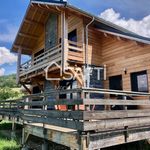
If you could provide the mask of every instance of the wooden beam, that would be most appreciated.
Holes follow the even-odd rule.
[[[18,45],[16,44],[13,46],[19,49],[20,48],[23,50],[32,51],[32,49],[22,45]]]
[[[18,111],[22,114],[23,112],[23,114],[33,116],[31,115],[44,116],[52,118],[65,118],[72,119],[83,120],[83,112],[81,111],[61,111],[53,110],[49,111],[45,110],[39,110],[41,111],[37,110],[20,110]],[[1,110],[0,112],[4,109],[0,109]]]
[[[36,40],[40,37],[33,35],[32,35],[25,33],[19,33],[18,35],[23,37],[32,39]]]
[[[68,17],[66,13],[67,12],[62,12],[61,15],[61,23],[62,29],[61,27],[62,32],[61,30],[62,44],[62,68],[63,72],[67,67],[67,63],[68,53]]]
[[[73,68],[72,69],[70,68],[69,70],[78,82],[80,85],[82,87],[84,83],[83,80],[83,76],[81,77],[77,74]]]
[[[26,116],[22,115],[21,118],[22,119],[26,121],[30,121],[34,123],[43,123],[56,126],[67,128],[72,129],[83,131],[83,122],[80,122],[68,120],[59,119],[55,118],[57,119],[52,118],[48,118],[33,116],[35,117],[31,116]]]
[[[84,122],[84,131],[90,131],[95,130],[102,131],[115,130],[124,129],[126,127],[132,128],[134,127],[149,126],[150,124],[150,117],[138,117],[134,118],[130,118],[116,119],[103,120],[95,121],[87,122],[89,121]]]
[[[62,105],[82,105],[83,103],[84,102],[80,99],[72,100],[66,99],[64,100],[60,100],[56,101],[58,100],[52,101],[47,101],[49,100],[44,101],[38,100],[40,101],[25,102],[18,103],[18,106],[23,106],[27,105],[32,106],[41,106],[45,105],[49,106]],[[36,97],[31,99],[35,100],[34,99],[42,98],[44,97]],[[53,96],[58,96],[55,94],[53,94]],[[51,95],[52,97],[52,94]]]
[[[29,19],[25,19],[24,22],[32,25],[38,25],[42,27],[44,27],[44,24],[34,20],[34,21]]]
[[[31,6],[38,8],[38,9],[40,12],[43,11],[46,13],[50,13],[50,12],[58,14],[60,14],[60,11],[59,13],[55,6],[54,8],[53,8],[48,5],[42,4],[37,4],[33,3],[35,4],[31,3],[34,4]],[[60,6],[59,9],[61,9]]]
[[[150,101],[148,100],[121,100],[117,99],[119,100],[111,99],[84,99],[83,102],[84,105],[119,105],[123,106],[121,105],[126,106],[126,105],[129,106],[127,105],[133,106],[137,106],[137,105],[141,106],[140,105],[144,106],[148,106],[150,105]]]
[[[26,89],[29,94],[33,94],[32,93],[28,87],[24,84],[21,85]]]
[[[98,133],[94,135],[91,135],[89,138],[89,149],[99,149],[113,146],[117,145],[124,144],[137,141],[149,139],[150,137],[150,129],[149,127],[145,128],[142,128],[142,127],[138,129],[133,129],[129,131],[129,136],[125,141],[125,131],[121,131],[106,133],[102,134],[104,133]]]
[[[17,66],[17,70],[16,79],[16,83],[19,84],[19,79],[20,81],[19,77],[20,73],[21,59],[22,48],[20,46],[18,50],[18,55]]]
[[[91,118],[94,120],[109,119],[125,118],[140,117],[147,117],[149,116],[150,118],[150,110],[148,109],[144,109],[146,110],[119,110],[113,111],[115,110],[109,111],[84,111],[83,114],[83,120],[91,120]]]
[[[90,93],[96,93],[111,94],[119,95],[126,96],[130,96],[128,95],[133,96],[150,96],[150,93],[140,92],[128,91],[116,90],[106,89],[92,88],[82,88],[83,92]]]
[[[108,36],[105,32],[104,35],[105,37],[109,37]]]
[[[45,136],[43,131],[45,130],[42,126],[42,124],[40,128],[40,125],[38,126],[35,124],[31,125],[29,124],[25,126],[25,130],[29,133],[38,137],[43,138],[56,143],[72,148],[74,150],[79,150],[79,137],[78,133],[72,130],[64,128],[60,128],[55,126],[55,131],[53,126],[46,125],[46,136]]]

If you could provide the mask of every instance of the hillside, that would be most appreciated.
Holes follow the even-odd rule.
[[[23,95],[21,91],[20,90],[20,86],[16,84],[16,75],[14,74],[10,75],[0,77],[0,100],[14,99],[19,98]]]
[[[8,87],[9,88],[17,88],[18,86],[16,83],[16,74],[11,74],[13,75],[9,75],[0,77],[0,88]]]

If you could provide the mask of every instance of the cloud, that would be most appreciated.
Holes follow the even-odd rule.
[[[5,72],[5,69],[4,68],[0,68],[0,76],[3,76]]]
[[[7,43],[12,42],[13,42],[17,33],[18,27],[12,24],[11,24],[6,20],[0,20],[0,42],[9,42]]]
[[[2,67],[6,67],[4,65],[8,64],[12,64],[16,62],[17,60],[17,56],[9,52],[11,51],[5,47],[0,47],[0,76],[3,76],[4,75],[6,70]]]
[[[11,51],[5,47],[0,47],[0,66],[6,64],[11,64],[17,61],[17,56],[9,52]]]
[[[148,37],[150,38],[150,15],[146,16],[141,20],[135,20],[131,18],[131,19],[126,20],[125,18],[121,18],[121,17],[120,13],[115,12],[111,7],[110,9],[108,9],[103,12],[99,15],[99,17],[111,22],[127,29],[138,34],[143,36]]]

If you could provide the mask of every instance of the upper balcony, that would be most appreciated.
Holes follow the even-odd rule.
[[[66,62],[67,64],[72,63],[79,64],[83,64],[84,60],[83,51],[83,45],[84,44],[71,41],[68,41],[68,50],[63,50],[62,48],[62,44],[58,44],[58,45],[50,49],[45,51],[39,55],[30,59],[30,60],[22,64],[21,65],[19,69],[19,77],[24,77],[29,76],[35,73],[35,72],[42,73],[47,66],[52,62],[54,62],[60,65],[61,66],[64,60],[63,57],[64,59],[63,55],[65,54],[64,51],[67,53]]]
[[[85,40],[84,29],[83,18],[81,18],[77,15],[75,15],[70,12],[64,11],[64,9],[60,8],[61,12],[57,8],[52,5],[48,5],[33,3],[30,4],[29,7],[22,23],[15,40],[12,47],[12,51],[18,53],[17,77],[17,82],[22,81],[20,82],[29,81],[33,77],[39,75],[43,75],[45,68],[52,62],[54,62],[61,66],[64,70],[68,66],[72,66],[79,65],[83,64],[85,60],[85,52],[84,48]],[[31,60],[21,64],[21,55],[27,55],[31,57]]]

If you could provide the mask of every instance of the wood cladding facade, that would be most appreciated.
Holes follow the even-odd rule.
[[[146,44],[142,45],[133,40],[126,39],[124,38],[120,38],[114,35],[113,36],[108,33],[104,33],[97,29],[91,24],[88,29],[88,64],[98,66],[106,65],[107,73],[107,79],[104,83],[104,88],[109,88],[109,77],[120,75],[122,75],[123,85],[123,90],[131,90],[130,73],[142,71],[147,71],[148,77],[148,81],[150,81],[150,45]],[[62,31],[64,30],[61,16],[61,12],[57,10],[53,11],[53,8],[49,10],[49,14],[46,10],[39,14],[39,8],[35,9],[31,7],[29,11],[30,12],[25,21],[22,27],[22,32],[27,32],[31,33],[37,37],[38,37],[36,41],[32,36],[32,41],[26,38],[21,36],[18,39],[18,43],[20,40],[22,44],[26,44],[25,46],[30,48],[31,50],[29,53],[32,57],[33,60],[35,53],[43,49],[45,50],[46,36],[46,25],[49,19],[50,13],[57,14],[57,23],[53,24],[56,32],[52,32],[52,34],[57,34],[54,45],[62,43]],[[86,20],[87,18],[75,12],[67,11],[62,10],[65,12],[65,17],[66,25],[67,29],[65,30],[66,34],[65,39],[69,33],[76,30],[77,36],[77,43],[80,43],[83,47],[81,48],[82,52],[76,52],[79,48],[75,46],[73,51],[66,50],[67,45],[61,52],[61,54],[64,55],[66,61],[64,61],[67,65],[72,66],[76,65],[78,61],[82,61],[81,65],[85,63],[85,57],[86,35],[85,31],[86,29],[86,25],[92,20]],[[72,59],[77,60],[73,64],[68,61],[69,59],[72,60]],[[37,26],[32,26],[34,21]],[[126,68],[127,73],[123,72]],[[150,85],[149,90],[150,92]]]
[[[123,90],[127,90],[131,91],[131,86],[130,73],[143,71],[146,70],[148,75],[148,81],[150,81],[150,45],[143,45],[138,44],[134,41],[128,40],[118,40],[115,36],[113,37],[104,37],[103,35],[102,46],[102,55],[103,65],[104,63],[107,67],[107,80],[105,83],[105,88],[109,88],[109,84],[108,77],[120,75],[122,75],[123,85]],[[126,69],[127,73],[125,75],[124,69]],[[149,86],[149,91],[150,89],[150,84]]]

